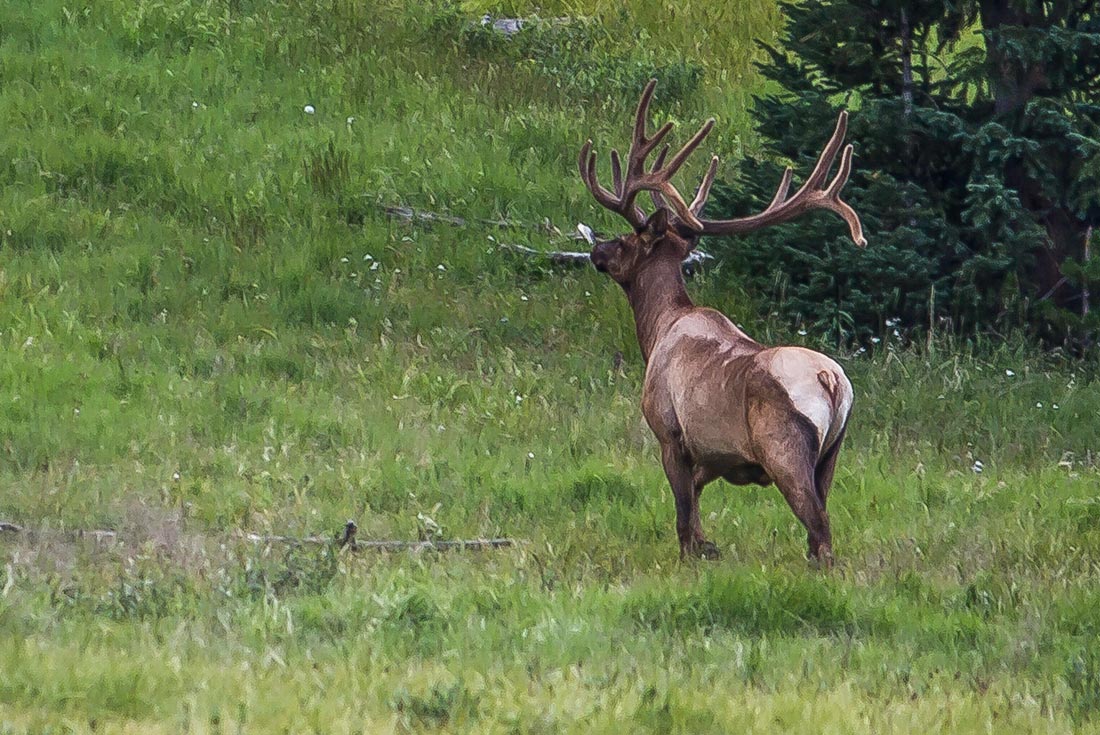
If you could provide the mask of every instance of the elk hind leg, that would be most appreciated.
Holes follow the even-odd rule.
[[[788,442],[771,451],[765,452],[768,456],[764,466],[796,516],[808,531],[808,556],[828,566],[832,564],[831,533],[829,519],[824,503],[818,494],[813,457],[815,446],[797,447],[795,452]]]
[[[839,453],[846,431],[846,427],[840,433],[833,444],[819,461],[815,470],[814,477],[816,492],[823,508],[827,506],[827,499],[832,483]]]

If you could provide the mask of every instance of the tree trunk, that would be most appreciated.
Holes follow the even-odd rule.
[[[1040,183],[1028,174],[1022,161],[1010,161],[1005,168],[1006,182],[1018,192],[1022,204],[1045,230],[1047,237],[1031,249],[1035,266],[1027,273],[1027,280],[1036,290],[1041,299],[1049,299],[1059,307],[1079,314],[1083,295],[1079,286],[1068,282],[1061,267],[1067,258],[1078,258],[1084,253],[1087,225],[1066,208],[1051,200]],[[1019,114],[1036,94],[1048,86],[1048,73],[1044,64],[1021,65],[1002,49],[995,36],[986,39],[990,84],[993,92],[995,116],[1002,118],[1010,129],[1014,128],[1012,117]],[[1032,14],[1022,7],[1024,3],[1007,0],[981,0],[979,7],[982,26],[987,31],[997,31],[1004,27],[1021,26],[1036,28],[1050,28],[1061,22],[1061,16],[1038,13]]]

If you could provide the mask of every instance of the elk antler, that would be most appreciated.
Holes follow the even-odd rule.
[[[866,246],[859,217],[849,204],[840,199],[840,193],[850,174],[853,149],[851,144],[844,147],[837,173],[827,186],[821,187],[844,139],[847,123],[847,111],[841,111],[835,131],[823,150],[811,174],[793,196],[787,197],[793,173],[790,167],[786,167],[772,201],[764,211],[747,217],[724,220],[700,220],[701,227],[696,228],[690,223],[684,223],[701,234],[712,235],[724,235],[746,233],[768,226],[789,221],[812,209],[827,209],[837,214],[848,224],[853,241],[860,247]],[[697,205],[701,211],[709,190],[718,158],[714,158],[692,206],[693,210]]]
[[[684,226],[700,235],[723,235],[747,233],[764,227],[789,221],[812,209],[828,209],[839,215],[849,226],[853,241],[860,247],[867,245],[858,215],[839,195],[850,174],[853,145],[844,147],[837,175],[822,189],[823,183],[843,143],[847,124],[847,112],[841,112],[833,135],[823,150],[810,176],[794,194],[788,198],[793,171],[788,167],[770,204],[764,211],[748,217],[723,220],[705,220],[700,218],[716,174],[719,158],[713,157],[690,205],[685,202],[670,180],[714,126],[714,118],[709,119],[672,159],[666,167],[664,163],[669,148],[666,144],[647,173],[644,167],[646,158],[672,128],[672,122],[665,123],[650,139],[645,136],[646,117],[656,81],[651,79],[642,94],[636,114],[633,136],[624,179],[618,151],[610,152],[615,193],[607,191],[596,179],[596,157],[589,139],[582,148],[578,162],[582,180],[600,204],[624,217],[636,229],[643,225],[646,215],[634,202],[639,191],[649,190],[655,207],[670,207]]]
[[[644,190],[665,194],[680,219],[690,227],[699,228],[703,226],[693,210],[685,204],[669,180],[714,127],[714,118],[709,119],[691,139],[672,158],[666,166],[662,166],[669,147],[664,147],[650,172],[645,170],[645,160],[672,128],[673,123],[667,122],[650,137],[646,136],[646,119],[656,80],[652,78],[643,92],[637,109],[631,145],[627,158],[625,176],[617,149],[611,151],[611,158],[614,192],[610,192],[598,182],[596,174],[596,155],[592,148],[592,141],[588,140],[581,149],[578,164],[581,177],[596,200],[604,207],[621,215],[635,228],[643,227],[646,214],[634,203],[638,193]]]

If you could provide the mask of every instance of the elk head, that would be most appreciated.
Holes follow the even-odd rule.
[[[578,162],[581,178],[598,203],[623,217],[633,228],[633,232],[595,245],[591,254],[593,265],[623,285],[631,282],[646,262],[661,254],[682,259],[696,246],[700,236],[740,234],[791,220],[812,209],[828,209],[839,215],[848,223],[853,241],[861,247],[866,245],[858,215],[839,197],[851,171],[852,145],[844,147],[837,173],[823,188],[827,174],[842,146],[847,124],[847,112],[841,112],[834,132],[821,154],[810,176],[793,195],[788,196],[793,170],[788,166],[769,206],[760,213],[748,217],[722,220],[708,220],[701,217],[717,171],[719,159],[714,155],[690,205],[686,202],[670,180],[711,131],[715,123],[713,118],[707,120],[695,135],[666,163],[670,148],[665,144],[648,170],[645,161],[672,129],[673,123],[667,122],[650,137],[646,131],[646,119],[656,82],[654,78],[647,85],[638,104],[631,144],[624,168],[617,149],[610,152],[614,191],[609,191],[599,183],[596,173],[596,156],[590,139],[582,147]],[[641,191],[649,191],[656,212],[648,218],[636,199]]]
[[[645,264],[662,255],[674,259],[677,263],[685,258],[696,245],[697,235],[671,221],[668,210],[661,206],[635,231],[594,245],[590,257],[593,264],[598,271],[606,273],[619,284],[626,287],[636,279],[639,272]]]

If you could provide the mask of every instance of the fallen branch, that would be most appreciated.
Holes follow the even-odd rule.
[[[556,265],[565,265],[577,267],[590,266],[590,257],[588,252],[566,251],[541,251],[522,245],[506,243],[500,243],[500,248],[523,256],[537,258],[544,258]],[[682,267],[686,275],[692,275],[703,269],[715,257],[696,248],[682,262]]]
[[[264,535],[252,533],[243,534],[240,538],[254,543],[300,545],[334,545],[354,551],[411,551],[415,552],[432,551],[463,550],[476,551],[511,547],[516,545],[516,541],[507,538],[409,541],[399,540],[356,540],[357,525],[349,520],[341,533],[335,536],[316,536],[298,537],[286,535]],[[75,540],[90,539],[97,541],[112,541],[121,540],[120,534],[111,530],[75,530],[55,533],[29,529],[10,522],[0,521],[0,535],[21,536],[25,538],[42,538],[50,536],[59,536]]]
[[[586,226],[579,224],[574,233],[565,234],[547,219],[538,225],[507,220],[478,219],[477,222],[503,228],[538,230],[554,236],[587,242],[593,244],[600,236]],[[589,252],[571,251],[541,251],[519,244],[500,243],[500,248],[529,257],[544,258],[555,265],[576,266],[587,266],[589,262]],[[440,223],[458,227],[467,226],[468,221],[460,217],[402,206],[383,206],[383,211],[390,216],[411,222]],[[715,257],[697,248],[683,261],[682,267],[686,275],[693,275],[703,269]]]
[[[424,210],[419,210],[411,207],[396,205],[383,205],[382,210],[390,217],[410,222],[419,222],[431,224],[436,223],[460,227],[464,227],[473,222],[492,226],[504,229],[525,229],[542,231],[548,234],[574,239],[584,239],[579,233],[565,234],[547,220],[539,224],[535,224],[504,219],[489,219],[481,218],[470,220],[461,217]]]
[[[538,26],[554,28],[569,24],[572,19],[568,17],[542,18],[535,16],[524,18],[504,18],[494,19],[488,12],[480,20],[480,25],[491,29],[495,32],[509,38],[517,34],[524,28],[530,26]]]

